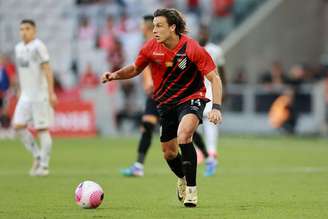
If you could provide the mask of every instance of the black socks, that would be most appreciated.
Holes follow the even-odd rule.
[[[170,168],[175,174],[177,177],[182,178],[184,177],[184,173],[182,169],[182,158],[180,154],[179,152],[175,159],[170,160],[166,160]]]
[[[197,157],[195,149],[193,145],[193,143],[189,143],[185,144],[179,144],[182,154],[182,169],[185,176],[186,176],[187,186],[196,186],[196,182],[197,162]]]
[[[195,132],[193,136],[193,141],[200,151],[201,151],[205,158],[207,158],[209,156],[205,145],[204,141],[202,137],[199,133]]]
[[[154,124],[153,124],[149,122],[142,122],[142,125],[144,129],[142,133],[142,135],[140,139],[138,149],[138,153],[137,162],[141,163],[142,164],[144,163],[145,157],[151,144],[152,136],[154,128]]]

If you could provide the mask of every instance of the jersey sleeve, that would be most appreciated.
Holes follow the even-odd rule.
[[[150,42],[147,42],[142,48],[139,52],[134,64],[135,64],[136,67],[140,69],[143,69],[150,63],[149,52],[151,48]]]
[[[37,50],[39,58],[41,64],[44,63],[49,62],[49,58],[50,59],[48,51],[45,45],[43,44],[45,43],[40,42],[37,47]]]
[[[191,43],[191,44],[189,48],[189,51],[191,59],[196,65],[198,69],[204,76],[216,69],[216,66],[213,60],[207,51],[197,43]]]

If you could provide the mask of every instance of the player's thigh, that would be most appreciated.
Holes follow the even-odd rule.
[[[19,99],[16,106],[13,118],[12,125],[15,129],[23,128],[27,126],[28,122],[31,121],[32,117],[32,106],[31,102],[22,100],[23,99]]]
[[[148,97],[146,101],[146,104],[144,114],[142,120],[145,122],[149,122],[155,124],[157,123],[159,116],[159,114],[157,110],[156,103],[153,99]]]
[[[48,129],[51,124],[52,124],[54,115],[53,109],[50,105],[48,101],[39,101],[41,102],[37,102],[33,103],[32,108],[32,114],[33,124],[34,128],[40,130],[44,130]]]
[[[197,116],[195,114],[189,113],[185,115],[184,115],[181,120],[178,127],[178,143],[180,144],[184,144],[188,143],[192,141],[192,137],[195,131],[196,131],[199,124],[199,120]]]
[[[170,112],[169,112],[164,115],[161,115],[160,120],[161,127],[160,130],[160,139],[161,143],[164,142],[168,142],[177,137],[177,132],[179,123],[177,114],[175,110]]]
[[[195,99],[187,102],[182,105],[178,108],[179,116],[178,137],[178,143],[181,144],[187,143],[191,141],[192,139],[193,134],[196,130],[199,124],[202,123],[203,112],[205,107],[206,103],[205,101],[199,99]]]
[[[179,136],[179,132],[183,131],[188,132],[194,132],[196,131],[199,124],[199,119],[195,114],[189,113],[185,115],[184,115],[181,120],[178,127],[178,134]]]

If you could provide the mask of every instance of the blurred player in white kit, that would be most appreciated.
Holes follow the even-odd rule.
[[[57,101],[56,95],[54,91],[54,81],[53,74],[49,62],[49,55],[46,47],[43,42],[36,37],[36,25],[34,21],[26,19],[21,21],[20,26],[20,36],[22,41],[17,44],[15,48],[15,53],[18,71],[20,90],[20,96],[14,113],[13,124],[17,134],[26,148],[28,150],[32,153],[34,160],[32,167],[30,171],[30,175],[35,176],[45,176],[49,174],[49,162],[52,145],[52,139],[49,132],[49,127],[53,119],[53,108]],[[41,147],[38,146],[32,134],[27,128],[30,121],[37,133]]]
[[[206,167],[204,175],[207,176],[211,176],[215,174],[218,163],[217,159],[218,157],[217,147],[219,135],[219,127],[208,121],[207,116],[211,109],[210,104],[207,104],[204,111],[203,126],[205,143],[207,148],[208,154],[205,161],[206,163]],[[205,49],[210,55],[214,61],[217,66],[220,77],[222,81],[223,87],[223,96],[224,98],[225,76],[225,71],[224,67],[225,61],[223,51],[221,47],[209,41],[209,35],[208,28],[205,24],[200,26],[198,41],[199,40],[200,45],[204,47]],[[206,94],[206,98],[212,99],[212,92],[210,82],[205,78]]]

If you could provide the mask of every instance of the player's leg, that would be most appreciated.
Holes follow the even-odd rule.
[[[143,176],[144,174],[144,162],[149,149],[151,145],[154,129],[158,121],[158,114],[156,106],[156,103],[150,98],[148,98],[146,102],[146,106],[144,116],[142,117],[141,138],[140,136],[137,152],[137,158],[135,163],[131,166],[127,168],[122,170],[121,173],[125,176]]]
[[[49,164],[52,147],[52,138],[49,131],[49,128],[53,118],[53,111],[48,101],[42,101],[44,102],[39,102],[33,103],[32,108],[33,123],[36,130],[37,130],[37,134],[40,141],[41,150],[40,153],[41,157],[40,166],[36,172],[36,175],[41,176],[45,176],[49,174]]]
[[[164,158],[167,162],[169,166],[172,171],[177,177],[182,178],[184,177],[184,174],[182,168],[182,158],[180,152],[179,154],[179,150],[177,142],[177,138],[175,138],[165,142],[161,142],[162,149],[164,157]]]
[[[29,172],[29,173],[31,176],[35,176],[36,171],[40,166],[41,158],[40,154],[40,150],[31,132],[28,130],[26,125],[20,124],[15,124],[14,127],[15,131],[17,135],[20,139],[27,150],[30,151],[33,157],[32,167],[31,168]]]
[[[40,153],[39,149],[35,140],[31,132],[28,130],[26,125],[22,124],[17,124],[13,126],[17,134],[21,140],[26,149],[31,152],[34,159],[39,159]]]
[[[207,176],[211,176],[215,174],[218,162],[217,161],[217,145],[218,137],[219,133],[218,126],[213,124],[209,122],[207,118],[205,118],[204,121],[203,125],[204,129],[204,135],[206,143],[207,148],[209,153],[209,157],[205,160],[206,165],[206,169],[204,175]]]
[[[182,158],[180,152],[179,154],[179,149],[177,141],[178,118],[175,111],[174,112],[168,113],[164,116],[161,117],[161,134],[160,138],[163,154],[166,161],[172,172],[176,175],[178,179],[177,184],[177,194],[179,201],[184,201],[185,196],[186,182],[184,174],[182,168]]]
[[[213,124],[214,123],[209,122],[207,118],[205,118],[203,124],[204,130],[204,134],[205,140],[209,155],[210,156],[216,157],[217,155],[217,146],[219,134],[219,130],[218,126]]]
[[[182,155],[183,172],[186,177],[187,184],[186,191],[186,195],[184,201],[184,205],[187,207],[195,207],[197,204],[197,190],[196,185],[197,163],[197,157],[195,149],[192,142],[192,138],[199,124],[202,123],[202,119],[203,113],[206,103],[201,100],[197,99],[183,104],[178,108],[179,116],[178,139],[178,143],[180,147]]]
[[[182,162],[182,157],[180,153],[179,154],[179,149],[177,141],[177,138],[175,138],[165,142],[161,142],[162,149],[163,151],[165,161],[166,160],[168,165],[173,173],[178,177],[177,184],[177,194],[178,200],[183,202],[185,198],[186,185],[187,185],[185,176],[183,171]]]
[[[207,151],[207,149],[202,136],[196,131],[195,132],[193,136],[193,142],[197,148],[201,151],[203,156],[204,156],[205,159],[207,159],[209,155]]]
[[[151,144],[151,142],[154,130],[155,127],[158,122],[159,115],[157,110],[156,103],[152,98],[147,98],[145,111],[142,120],[142,134],[139,142],[138,149],[138,153],[137,162],[143,164],[144,164],[145,158],[149,148],[150,148]]]
[[[144,164],[145,158],[152,141],[152,137],[153,135],[154,129],[158,121],[158,117],[157,117],[153,115],[144,115],[142,119],[142,134],[139,142],[138,149],[138,153],[137,162]]]
[[[41,148],[41,157],[40,166],[36,172],[36,175],[41,176],[45,176],[49,174],[49,164],[52,147],[52,138],[48,129],[38,129],[37,131],[40,142]]]
[[[178,130],[178,143],[180,147],[182,156],[182,168],[183,172],[186,177],[187,186],[186,189],[186,196],[183,204],[187,207],[195,207],[197,204],[197,193],[196,184],[197,162],[197,157],[195,149],[192,142],[192,137],[197,128],[198,124],[199,124],[199,120],[196,115],[190,113],[185,115],[184,115],[180,122]]]
[[[138,146],[137,153],[137,158],[135,163],[129,167],[120,171],[125,176],[143,176],[144,174],[144,162],[148,151],[151,145],[152,138],[154,129],[157,123],[157,117],[156,117],[152,115],[145,115],[142,120],[141,135]]]
[[[34,138],[32,134],[27,128],[27,124],[28,122],[31,118],[31,105],[29,102],[23,101],[20,99],[17,104],[16,107],[13,119],[13,126],[17,135],[20,139],[27,150],[31,152],[34,159],[30,173],[32,175],[34,175],[36,169],[39,167],[40,163],[40,151]]]

